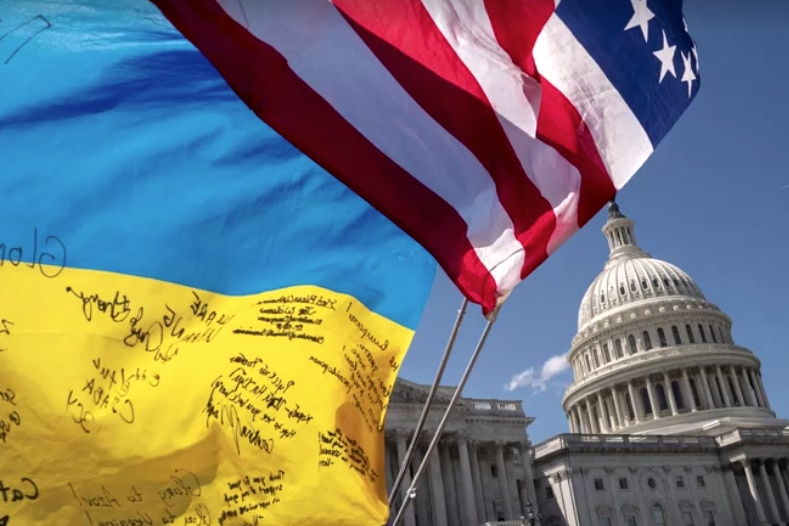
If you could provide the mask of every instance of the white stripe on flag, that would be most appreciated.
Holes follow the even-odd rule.
[[[330,2],[323,0],[284,2],[241,0],[243,11],[239,7],[239,0],[217,0],[227,13],[257,38],[273,47],[284,56],[292,70],[377,148],[455,209],[468,225],[468,239],[483,264],[492,274],[499,290],[509,290],[519,282],[523,261],[523,246],[515,237],[512,221],[499,201],[494,181],[472,153],[425,112],[390,74]]]
[[[499,44],[482,0],[456,0],[452,2],[437,2],[430,0],[421,1],[444,36],[480,85],[494,110],[527,176],[552,207],[556,220],[556,226],[548,243],[547,252],[551,254],[578,229],[577,215],[581,178],[579,171],[553,148],[536,139],[537,115],[540,103],[540,84],[530,77],[512,61],[511,57]]]
[[[563,22],[554,13],[537,39],[533,53],[537,69],[541,75],[565,95],[585,121],[594,139],[601,157],[616,188],[621,189],[653,152],[653,147],[645,131],[632,111],[595,61],[575,38]]]

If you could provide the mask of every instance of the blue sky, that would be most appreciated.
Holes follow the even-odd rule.
[[[762,361],[762,372],[772,407],[780,416],[789,417],[789,382],[784,381],[789,367],[789,154],[789,25],[789,3],[779,0],[753,0],[749,2],[685,0],[685,12],[691,33],[698,45],[702,88],[694,103],[642,169],[617,198],[624,213],[636,221],[636,235],[642,247],[655,257],[674,263],[694,277],[707,297],[733,319],[734,342],[753,350]],[[547,380],[545,388],[521,387],[509,392],[505,386],[515,374],[533,367],[538,377],[545,362],[566,352],[576,331],[578,304],[589,283],[601,270],[607,256],[607,245],[600,231],[606,217],[603,211],[519,287],[506,304],[464,391],[466,396],[523,400],[526,413],[537,418],[528,431],[534,444],[569,428],[560,404],[564,389],[573,379],[568,369]],[[401,375],[412,381],[430,384],[462,297],[442,273],[437,278]],[[478,306],[470,306],[443,384],[454,384],[459,379],[484,323]]]

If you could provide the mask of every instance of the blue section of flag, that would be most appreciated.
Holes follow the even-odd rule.
[[[213,67],[145,0],[0,1],[0,79],[2,83],[0,102],[0,264],[11,265],[20,254],[24,262],[41,255],[48,236],[56,236],[67,249],[67,266],[143,276],[231,295],[249,294],[294,285],[317,285],[352,295],[377,312],[408,327],[415,328],[434,278],[435,262],[420,246],[365,202],[268,128],[237,98]]]
[[[599,66],[634,113],[654,146],[663,138],[694,98],[699,88],[698,64],[693,42],[686,29],[682,12],[682,0],[561,0],[555,12]],[[668,72],[660,82],[661,61],[653,54],[664,47],[664,31],[668,46],[675,46],[673,61],[675,76]],[[644,22],[627,29],[632,20]],[[646,28],[646,40],[642,28]],[[686,73],[688,64],[691,70]]]

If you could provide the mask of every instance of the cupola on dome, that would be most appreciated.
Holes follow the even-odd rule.
[[[634,222],[622,214],[617,204],[612,201],[608,207],[609,216],[603,230],[609,244],[610,254],[603,271],[595,278],[584,295],[579,309],[578,322],[579,332],[596,318],[606,315],[633,302],[653,298],[672,296],[705,300],[704,296],[697,284],[687,273],[670,263],[653,258],[639,247],[634,236]]]

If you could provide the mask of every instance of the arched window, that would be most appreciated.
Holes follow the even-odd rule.
[[[620,284],[619,289],[619,293],[622,297],[623,296],[626,294],[626,290],[624,286],[625,285]]]
[[[658,383],[656,386],[657,397],[660,411],[664,411],[668,410],[668,403],[666,393],[664,387],[662,383]]]
[[[635,281],[631,280],[630,283],[630,289],[633,293],[637,292],[638,288],[637,284]]]
[[[659,342],[660,347],[663,348],[667,346],[667,341],[665,333],[663,329],[664,328],[658,328],[657,331]]]
[[[635,338],[632,334],[628,336],[628,349],[630,354],[632,355],[636,353],[637,351],[636,340]]]
[[[623,350],[621,340],[618,338],[614,340],[614,344],[615,354],[616,359],[620,359],[623,358]]]
[[[654,504],[652,508],[652,512],[653,520],[655,526],[665,526],[666,522],[665,521],[665,517],[663,509],[660,504]]]
[[[608,345],[605,341],[602,345],[603,353],[603,358],[605,362],[606,363],[610,362],[611,358],[609,349]]]
[[[727,343],[727,339],[726,337],[722,326],[719,326],[719,331],[720,339],[721,343]]]
[[[649,331],[643,331],[642,336],[644,343],[644,347],[646,351],[648,351],[652,349],[652,344],[650,336],[648,332]]]
[[[695,344],[695,339],[690,325],[686,323],[686,331],[689,343],[693,344],[694,342]]]
[[[652,415],[652,409],[651,404],[649,399],[649,395],[646,387],[642,387],[640,390],[641,397],[645,415]]]
[[[700,324],[699,323],[698,327],[702,343],[707,343],[707,341],[704,329],[702,325]]]
[[[713,331],[713,327],[710,323],[709,328],[710,332],[710,336],[713,342],[713,343],[717,343],[717,339],[714,329]]]
[[[600,363],[598,354],[599,354],[597,349],[593,349],[592,352],[593,361],[595,368],[599,368],[600,367]]]
[[[672,331],[675,345],[681,345],[682,343],[681,339],[680,332],[677,326],[672,326]]]
[[[697,389],[696,382],[694,378],[690,378],[689,380],[691,392],[695,405],[698,409],[701,406],[699,394]]]
[[[592,368],[589,355],[587,354],[584,355],[586,364],[587,372],[591,372]]]
[[[685,407],[684,399],[680,385],[678,381],[674,380],[675,381],[671,381],[671,387],[674,398],[678,409],[684,409]]]

